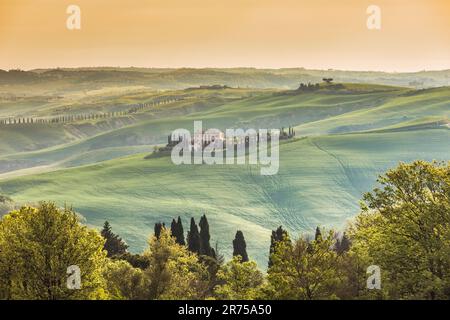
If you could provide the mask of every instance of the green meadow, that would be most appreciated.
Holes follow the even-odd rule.
[[[100,227],[107,219],[135,253],[142,251],[156,221],[170,224],[172,218],[181,216],[187,231],[189,218],[207,214],[213,234],[221,252],[228,257],[235,230],[242,230],[247,240],[248,253],[264,267],[267,259],[271,231],[281,224],[294,234],[311,233],[317,225],[342,229],[357,212],[361,195],[375,187],[377,176],[401,161],[407,162],[418,159],[450,161],[450,87],[423,89],[361,83],[343,83],[339,86],[320,85],[315,91],[294,90],[280,86],[274,88],[181,88],[154,89],[132,80],[122,85],[115,83],[98,88],[71,87],[65,83],[57,93],[52,92],[52,99],[44,101],[46,82],[33,84],[36,96],[16,93],[17,105],[8,97],[0,101],[0,119],[13,116],[41,118],[128,110],[138,103],[151,105],[133,113],[123,112],[110,117],[55,123],[35,123],[0,125],[0,193],[11,198],[17,205],[51,199],[61,205],[72,205],[84,218],[88,225]],[[257,165],[174,165],[169,156],[147,157],[156,147],[166,143],[168,135],[177,127],[192,130],[193,120],[203,120],[203,128],[278,128],[292,126],[296,128],[296,139],[280,143],[280,172],[273,176],[262,176]],[[256,75],[249,71],[243,72],[248,77]],[[8,89],[0,84],[0,93]],[[180,71],[179,76],[184,80],[185,74]],[[152,105],[157,100],[165,103]],[[144,76],[151,79],[151,72]]]

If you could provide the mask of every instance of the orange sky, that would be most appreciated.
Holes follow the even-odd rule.
[[[254,0],[20,0],[0,0],[0,69],[18,68],[27,69],[43,67],[112,66],[169,67],[225,67],[246,66],[276,68],[285,67],[327,68],[361,70],[405,71],[450,69],[450,0],[444,0]],[[378,31],[368,30],[366,26],[366,9],[371,3],[382,7],[382,29]],[[71,31],[66,28],[66,9],[69,4],[80,5],[82,17],[82,30]]]

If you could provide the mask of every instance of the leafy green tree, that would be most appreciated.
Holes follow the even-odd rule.
[[[242,261],[241,256],[235,256],[233,259],[221,267],[217,274],[218,279],[220,284],[215,287],[215,294],[219,299],[228,300],[247,300],[256,299],[263,284],[264,278],[262,272],[257,268],[257,264],[253,261]]]
[[[205,266],[208,273],[207,285],[206,288],[205,296],[211,296],[213,295],[215,286],[218,284],[217,274],[222,264],[223,264],[222,261],[212,257],[204,255],[199,255],[198,258],[200,263]]]
[[[369,290],[367,287],[367,278],[368,280],[367,268],[374,263],[367,254],[367,252],[363,252],[350,247],[349,251],[345,251],[340,253],[335,249],[336,253],[338,254],[339,260],[338,259],[339,264],[338,268],[341,279],[342,280],[337,287],[336,294],[340,299],[350,300],[351,299],[365,300],[384,299],[388,297],[378,290]]]
[[[241,262],[245,262],[249,261],[248,255],[246,249],[246,244],[244,236],[242,232],[243,231],[237,231],[235,237],[233,241],[233,255],[234,257],[239,256],[241,257]]]
[[[145,276],[144,272],[141,269],[132,267],[129,263],[123,260],[111,260],[107,262],[104,274],[107,284],[108,291],[110,295],[110,299],[121,300],[140,300],[148,298],[148,291],[149,285],[148,280]]]
[[[290,243],[288,232],[281,227],[283,226],[279,226],[276,230],[272,231],[270,249],[269,254],[269,258],[268,267],[270,268],[272,264],[272,258],[271,260],[272,255],[275,251],[276,246],[281,242],[285,240]]]
[[[379,178],[380,187],[364,195],[361,214],[357,218],[351,229],[350,236],[352,243],[352,251],[359,256],[368,256],[367,263],[378,265],[381,269],[382,275],[382,287],[384,296],[394,299],[450,299],[450,163],[445,164],[433,162],[416,161],[410,164],[401,163],[397,168],[389,171]]]
[[[193,252],[194,253],[200,254],[200,247],[201,245],[200,236],[197,225],[196,224],[194,218],[191,218],[190,225],[190,229],[187,236],[188,247],[189,251]]]
[[[123,260],[129,263],[132,267],[142,269],[140,270],[145,270],[149,265],[148,257],[144,255],[140,254],[132,254],[128,252],[125,253],[120,255],[118,255],[113,257],[114,260]]]
[[[333,249],[334,239],[334,232],[330,231],[327,235],[321,239],[310,242],[303,238],[299,239],[292,244],[289,240],[278,241],[274,251],[271,256],[272,264],[268,271],[268,284],[266,291],[268,298],[275,299],[291,299],[302,300],[325,299],[334,299],[338,298],[336,293],[340,283],[339,265],[338,256]]]
[[[3,216],[0,221],[0,273],[2,278],[0,292],[2,299],[35,299],[44,300],[67,299],[104,299],[108,297],[105,280],[102,272],[107,260],[106,253],[103,249],[104,240],[98,232],[81,225],[75,212],[71,208],[59,209],[52,203],[43,202],[37,208],[25,207]],[[81,272],[81,290],[71,290],[67,288],[67,268],[73,265],[78,266]]]
[[[128,246],[120,237],[112,232],[112,230],[111,226],[108,221],[105,221],[103,228],[101,232],[102,237],[105,239],[104,249],[108,252],[108,257],[112,257],[112,256],[125,254],[127,252]]]
[[[154,236],[150,239],[149,245],[149,249],[146,254],[150,263],[149,268],[144,271],[149,282],[149,288],[148,299],[170,299],[199,299],[204,298],[208,288],[208,272],[206,268],[199,260],[197,255],[187,250],[187,248],[176,243],[169,230],[162,228],[159,239]]]

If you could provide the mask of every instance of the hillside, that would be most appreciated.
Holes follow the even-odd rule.
[[[15,70],[6,71],[0,70],[0,84],[14,84],[17,90],[8,92],[21,92],[30,86],[42,92],[70,92],[97,88],[119,86],[144,86],[159,90],[183,89],[208,84],[221,84],[233,87],[249,88],[277,88],[292,89],[297,87],[299,82],[316,82],[321,81],[323,77],[332,77],[338,82],[357,82],[398,86],[408,86],[418,88],[436,87],[449,85],[449,70],[435,71],[424,71],[409,73],[392,73],[367,71],[323,70],[318,70],[299,68],[273,69],[238,68],[205,68],[201,69],[187,68],[175,69],[153,68],[98,68],[68,68],[31,70],[27,71]]]
[[[145,239],[159,220],[168,223],[179,214],[187,227],[189,217],[207,214],[220,248],[228,248],[236,229],[244,230],[249,253],[261,263],[266,261],[271,230],[282,224],[294,234],[312,231],[316,225],[343,227],[348,219],[356,214],[362,193],[374,187],[376,176],[401,161],[450,159],[449,119],[450,113],[450,87],[418,90],[392,86],[345,83],[331,86],[321,85],[310,90],[250,89],[207,87],[159,92],[140,89],[119,93],[115,90],[98,92],[82,99],[78,105],[43,105],[26,110],[23,115],[32,117],[85,112],[91,114],[99,111],[88,104],[95,102],[105,112],[141,106],[139,110],[128,113],[110,113],[108,117],[87,119],[56,123],[25,123],[0,126],[0,192],[18,203],[30,203],[42,200],[56,200],[60,205],[71,204],[85,217],[88,224],[98,227],[107,219],[127,242],[135,253],[145,247]],[[177,128],[192,129],[193,120],[202,120],[205,128],[276,128],[296,126],[297,140],[282,143],[280,151],[281,160],[279,175],[261,176],[256,166],[174,166],[168,157],[145,158],[156,145],[164,144],[171,131]]]
[[[297,126],[297,131],[300,136],[368,131],[427,123],[431,125],[446,123],[450,112],[448,106],[450,99],[450,90],[446,88],[418,91],[412,91],[404,88],[347,84],[340,90],[331,90],[324,88],[314,92],[276,91],[255,91],[238,89],[189,91],[190,98],[150,108],[141,112],[121,116],[121,125],[113,125],[117,118],[110,119],[90,120],[66,124],[41,124],[0,126],[3,138],[0,142],[0,174],[40,166],[55,166],[64,167],[92,163],[134,153],[153,150],[153,145],[165,143],[168,135],[176,128],[191,128],[194,120],[202,120],[205,127],[224,129],[232,127],[275,128]],[[186,94],[184,90],[167,93],[166,96],[172,96]]]
[[[317,224],[342,228],[347,220],[358,212],[358,201],[363,193],[374,186],[376,176],[401,161],[410,161],[415,159],[438,160],[450,160],[450,129],[411,131],[396,133],[368,133],[305,138],[281,146],[280,173],[275,176],[260,176],[256,166],[174,166],[168,157],[144,160],[145,153],[117,159],[98,164],[5,180],[0,182],[0,188],[18,202],[31,202],[47,199],[55,200],[60,204],[73,204],[92,226],[100,226],[107,218],[136,252],[145,248],[145,239],[152,231],[154,222],[162,221],[169,223],[174,216],[181,215],[186,226],[191,215],[197,218],[206,212],[212,226],[220,247],[228,248],[236,229],[242,229],[246,235],[249,253],[261,263],[266,259],[271,230],[282,224],[295,234],[302,232],[311,232]]]

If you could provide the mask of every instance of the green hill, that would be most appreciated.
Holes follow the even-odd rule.
[[[73,166],[111,159],[115,157],[148,150],[152,150],[152,145],[165,143],[168,135],[176,128],[192,128],[193,120],[203,120],[205,127],[223,129],[232,127],[277,128],[295,125],[299,136],[355,132],[373,130],[393,129],[405,126],[439,126],[447,122],[449,114],[450,88],[444,88],[421,91],[413,91],[403,88],[347,84],[340,90],[331,90],[324,88],[314,92],[276,91],[255,91],[238,89],[218,90],[201,90],[189,91],[190,98],[158,107],[158,112],[153,109],[125,117],[127,121],[122,118],[119,125],[111,119],[92,121],[84,121],[69,125],[45,124],[4,126],[0,128],[3,138],[0,142],[0,173],[9,172],[37,166]],[[169,95],[181,95],[181,92],[173,92]]]
[[[237,229],[243,230],[247,240],[249,254],[264,265],[267,257],[270,231],[282,224],[294,234],[313,231],[316,225],[342,227],[348,219],[356,214],[362,193],[374,187],[376,176],[401,161],[450,159],[449,121],[450,109],[450,87],[421,90],[365,84],[340,84],[335,86],[321,85],[312,91],[223,88],[207,88],[160,92],[133,91],[117,96],[115,91],[100,93],[84,104],[72,106],[64,112],[96,111],[88,107],[90,102],[110,111],[118,100],[122,106],[151,101],[157,97],[168,99],[178,96],[182,99],[127,115],[105,119],[86,120],[63,124],[29,124],[0,126],[0,191],[19,204],[47,200],[71,204],[84,216],[89,224],[99,227],[107,219],[135,251],[142,250],[155,222],[162,221],[169,223],[173,217],[181,215],[187,229],[190,216],[198,218],[204,213],[208,214],[214,239],[225,254],[229,255],[232,237]],[[281,145],[280,153],[281,159],[279,175],[261,176],[256,166],[174,166],[168,157],[145,158],[155,145],[164,144],[172,130],[180,127],[192,130],[193,120],[202,120],[204,128],[279,128],[295,125],[298,139]],[[52,114],[59,106],[47,105],[38,111]]]
[[[225,254],[230,254],[231,240],[237,228],[244,231],[248,244],[249,253],[261,263],[265,261],[271,230],[282,224],[292,232],[310,232],[318,225],[342,227],[348,219],[358,212],[358,202],[363,192],[374,186],[376,176],[401,161],[410,161],[416,159],[437,160],[450,160],[450,130],[445,129],[419,131],[340,135],[322,137],[304,138],[281,146],[281,160],[279,174],[274,176],[261,176],[256,166],[174,166],[168,157],[144,160],[144,153],[91,165],[0,181],[0,188],[18,202],[31,202],[47,199],[55,200],[60,204],[72,204],[93,226],[100,226],[107,218],[136,252],[142,250],[155,222],[162,221],[169,223],[172,217],[181,215],[186,226],[190,217],[207,213],[211,223],[214,239]]]

